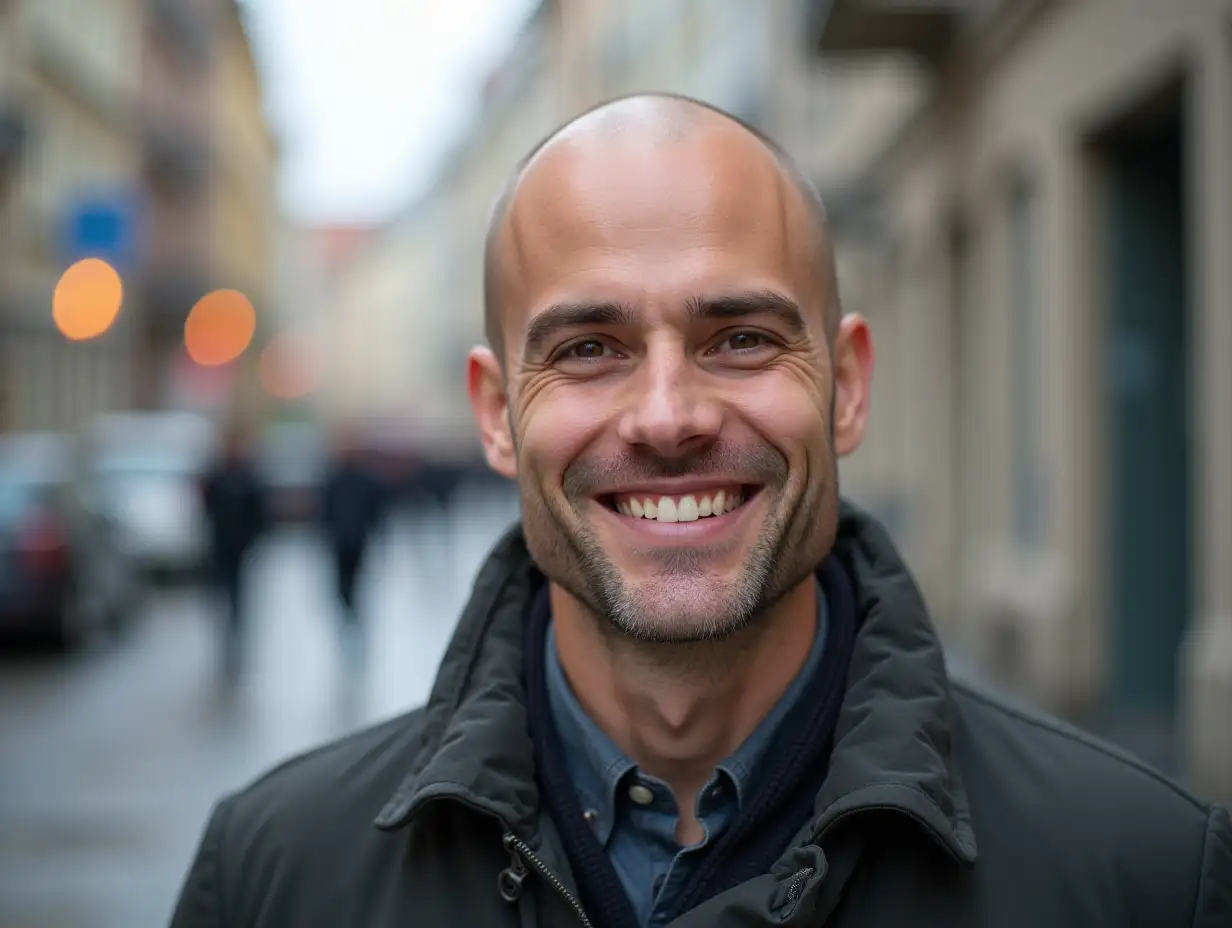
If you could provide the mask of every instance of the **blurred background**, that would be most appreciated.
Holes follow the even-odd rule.
[[[609,96],[656,88],[698,96],[762,128],[800,158],[830,207],[845,307],[869,318],[879,354],[868,440],[842,467],[843,492],[884,519],[916,573],[957,672],[1092,728],[1212,797],[1232,799],[1232,0],[424,0],[0,0],[0,928],[164,925],[212,800],[294,751],[421,702],[484,552],[517,514],[516,492],[484,468],[463,389],[464,352],[482,339],[480,254],[489,208],[517,159],[560,122]]]

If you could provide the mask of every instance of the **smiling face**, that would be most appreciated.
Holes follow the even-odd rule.
[[[742,629],[808,578],[832,545],[836,519],[836,455],[853,449],[862,431],[871,355],[862,321],[844,321],[833,364],[824,329],[829,283],[810,212],[769,151],[735,124],[716,117],[680,137],[631,130],[602,138],[578,130],[547,147],[523,176],[499,235],[505,368],[481,349],[471,355],[470,390],[491,465],[520,483],[526,540],[537,563],[549,579],[626,636],[645,641],[692,641],[725,636]]]

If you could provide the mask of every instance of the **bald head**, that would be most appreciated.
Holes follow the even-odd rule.
[[[688,192],[675,183],[699,173],[709,176],[711,184],[729,192],[732,210],[773,212],[774,236],[799,274],[807,278],[821,308],[827,340],[832,341],[840,314],[834,260],[823,203],[812,183],[790,155],[762,133],[733,116],[699,101],[671,94],[643,94],[604,103],[560,127],[521,160],[497,202],[487,232],[484,260],[485,329],[496,355],[504,360],[506,307],[526,259],[526,229],[541,222],[547,203],[558,213],[562,196],[596,187],[612,189],[631,179],[644,188],[648,178],[663,177],[666,186],[658,193],[664,200],[679,200],[686,211]],[[585,203],[572,220],[586,222]]]

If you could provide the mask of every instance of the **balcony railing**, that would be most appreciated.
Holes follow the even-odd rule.
[[[208,67],[211,49],[211,22],[186,0],[146,0],[149,21],[158,33],[178,52],[177,59],[190,70],[199,71]]]
[[[15,103],[4,104],[0,102],[0,186],[17,169],[25,150],[30,130],[28,117],[23,109]]]
[[[179,127],[158,125],[146,127],[143,134],[145,175],[155,193],[175,198],[190,198],[203,192],[208,184],[210,165],[210,152],[208,144],[202,135]]]
[[[950,50],[962,20],[977,5],[971,0],[810,0],[814,26],[812,30],[818,49],[825,55],[895,51],[911,53],[929,62],[939,61]]]

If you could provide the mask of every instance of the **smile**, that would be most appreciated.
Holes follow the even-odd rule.
[[[759,487],[743,485],[731,485],[723,487],[711,487],[690,492],[660,493],[649,491],[633,491],[609,495],[603,501],[609,509],[630,519],[666,523],[685,523],[717,518],[740,509],[757,491]]]

